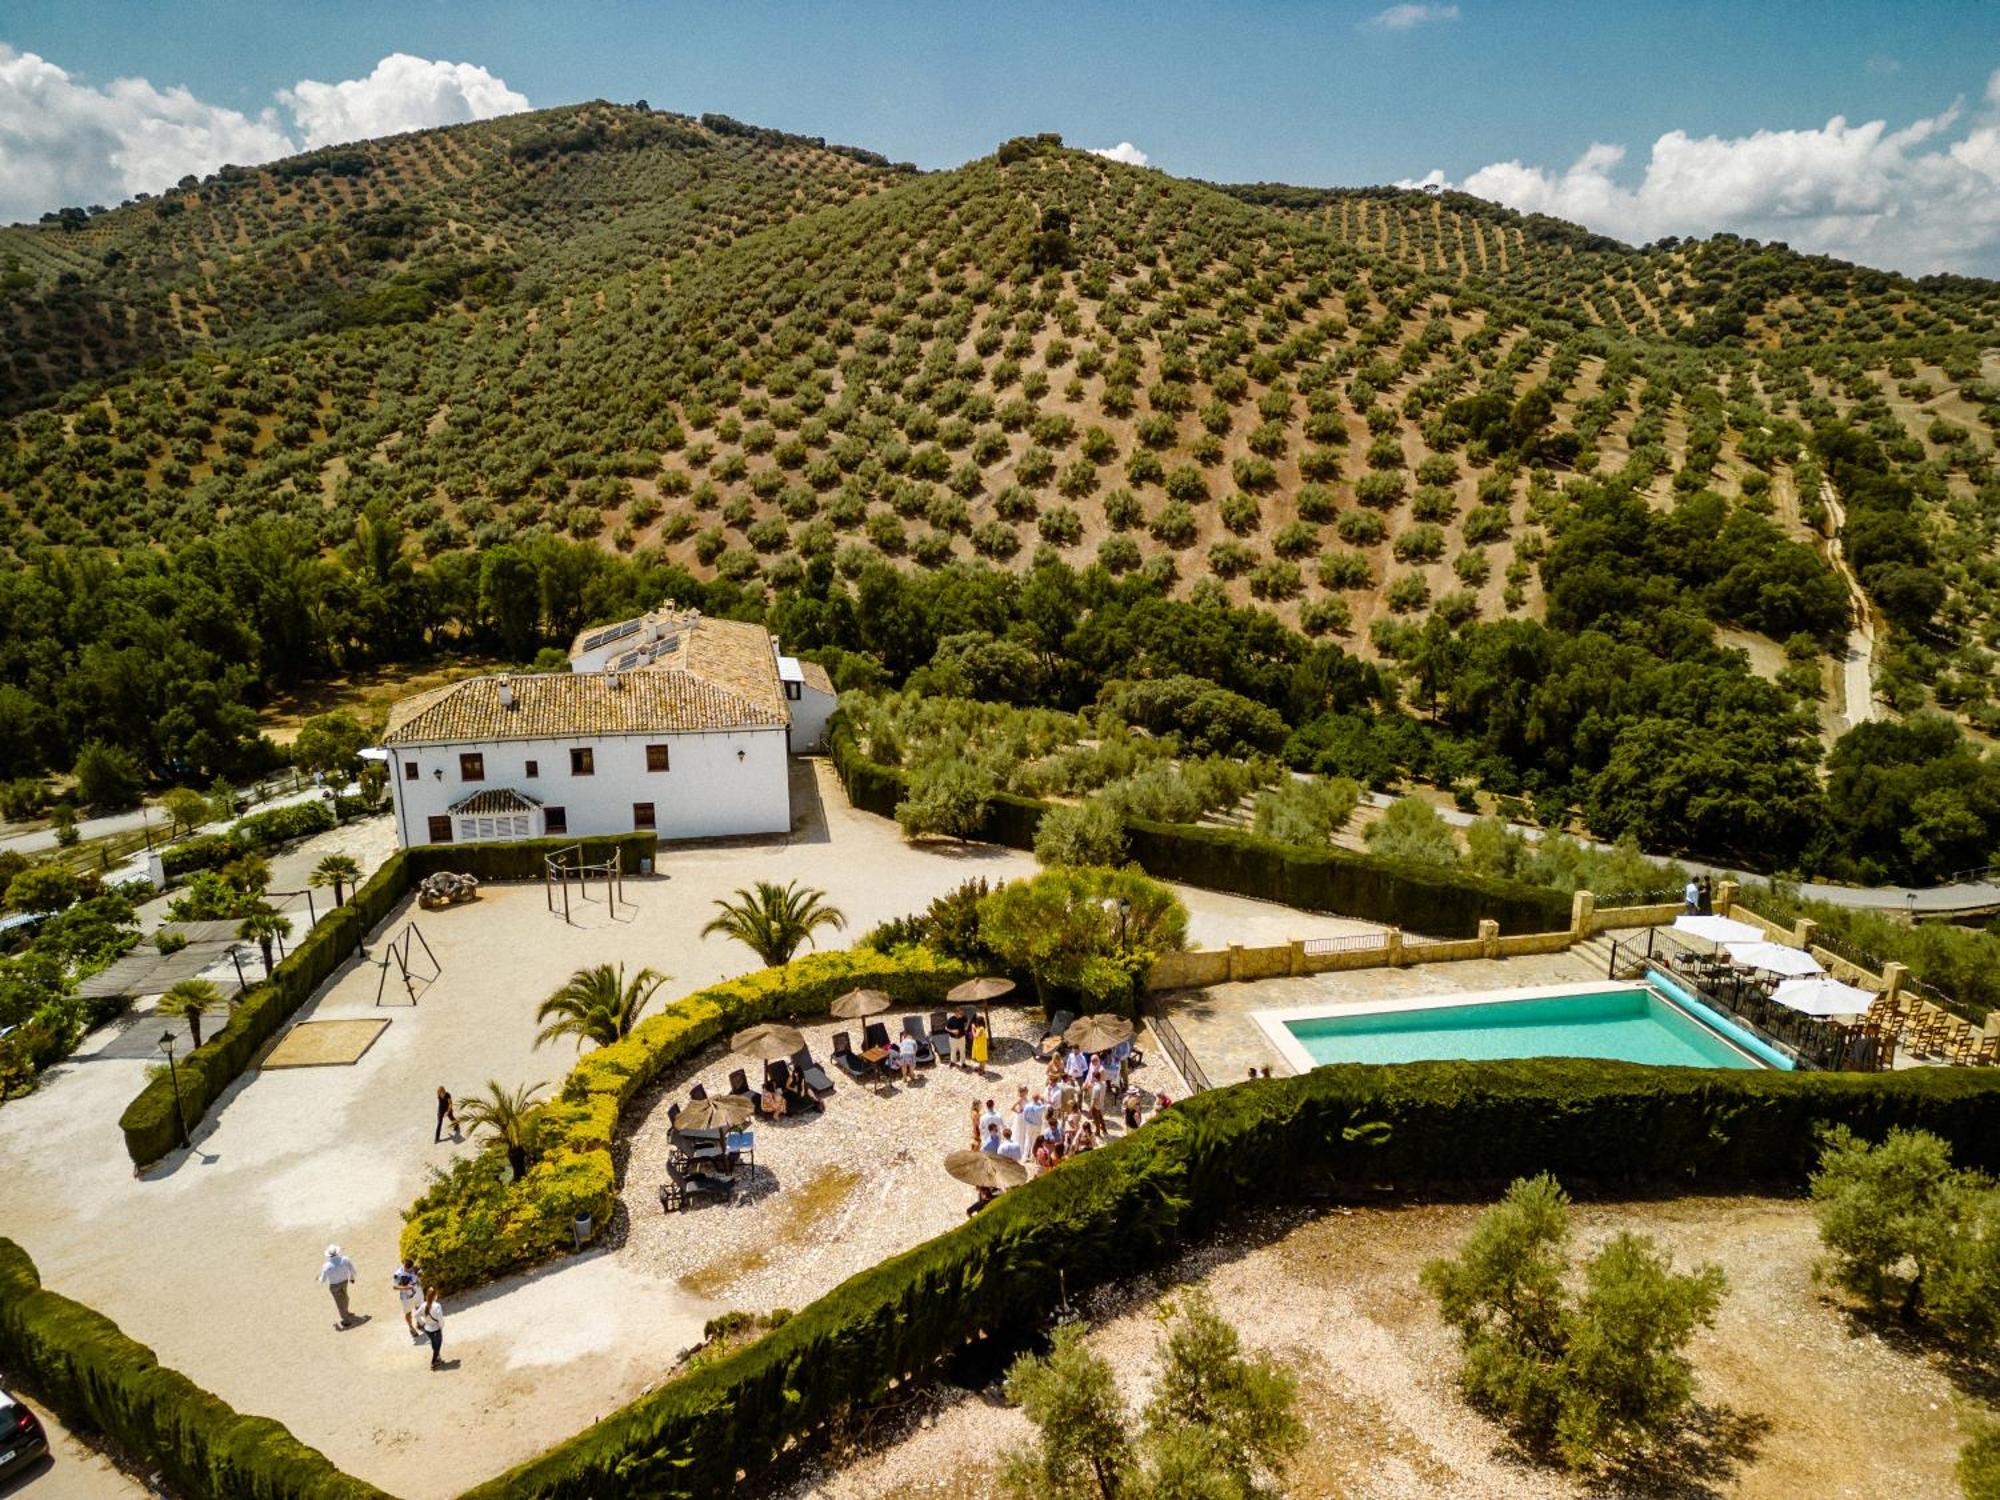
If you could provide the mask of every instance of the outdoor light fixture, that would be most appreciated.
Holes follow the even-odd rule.
[[[174,1060],[175,1036],[170,1030],[162,1034],[158,1046],[167,1056],[176,1108],[176,1115],[181,1145],[185,1147],[191,1145],[178,1085],[177,1068]]]
[[[442,767],[434,768],[434,778],[442,782],[444,772]]]
[[[745,761],[746,756],[746,751],[740,747],[736,752],[739,762]]]

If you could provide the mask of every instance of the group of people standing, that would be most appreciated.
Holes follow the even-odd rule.
[[[413,1261],[406,1256],[390,1278],[411,1342],[430,1345],[430,1366],[433,1371],[442,1367],[443,1306],[435,1290],[425,1286]],[[329,1291],[337,1312],[336,1329],[343,1331],[366,1319],[354,1316],[350,1304],[351,1288],[359,1277],[353,1261],[336,1245],[329,1245],[317,1278]]]
[[[1101,1145],[1110,1133],[1106,1117],[1117,1111],[1127,1129],[1137,1128],[1148,1116],[1145,1096],[1130,1080],[1129,1047],[1115,1061],[1110,1054],[1088,1055],[1078,1049],[1060,1048],[1050,1056],[1047,1081],[1040,1090],[1021,1084],[1011,1109],[1003,1115],[994,1098],[972,1103],[970,1114],[972,1148],[1016,1161],[1037,1172],[1049,1169],[1068,1157]],[[1153,1102],[1152,1115],[1170,1106],[1172,1101],[1162,1093]]]

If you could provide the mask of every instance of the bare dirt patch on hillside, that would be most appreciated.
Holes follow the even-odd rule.
[[[1169,1275],[1105,1292],[1091,1300],[1095,1347],[1111,1359],[1134,1406],[1149,1388],[1158,1304],[1183,1280],[1203,1283],[1253,1347],[1272,1350],[1296,1371],[1309,1442],[1284,1479],[1287,1495],[1352,1500],[1656,1497],[1774,1500],[1837,1496],[1948,1500],[1958,1494],[1953,1474],[1966,1404],[1932,1355],[1883,1340],[1810,1279],[1818,1242],[1808,1206],[1791,1200],[1690,1198],[1663,1202],[1586,1204],[1575,1212],[1582,1251],[1627,1228],[1654,1236],[1684,1265],[1710,1259],[1723,1267],[1730,1285],[1716,1328],[1700,1334],[1692,1350],[1701,1404],[1672,1469],[1579,1478],[1536,1465],[1516,1450],[1500,1427],[1468,1409],[1456,1389],[1456,1345],[1416,1281],[1423,1261],[1453,1251],[1470,1231],[1481,1205],[1429,1205],[1272,1216],[1191,1254]],[[1027,1422],[993,1388],[935,1392],[887,1446],[804,1476],[784,1493],[793,1500],[857,1497],[973,1497],[990,1493],[999,1456],[1029,1437]]]

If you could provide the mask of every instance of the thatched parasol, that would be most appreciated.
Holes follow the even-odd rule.
[[[1019,1185],[1027,1180],[1027,1170],[1021,1163],[990,1153],[966,1149],[951,1152],[944,1161],[947,1172],[956,1179],[977,1188],[1001,1189]]]
[[[1124,1018],[1109,1014],[1094,1014],[1072,1023],[1064,1032],[1064,1041],[1084,1052],[1093,1054],[1107,1050],[1130,1039],[1134,1034],[1133,1024]]]
[[[747,1095],[731,1095],[696,1099],[678,1113],[674,1123],[676,1130],[689,1131],[732,1129],[747,1123],[752,1113],[752,1101]]]
[[[991,1000],[1011,993],[1015,987],[1013,981],[1002,977],[987,976],[968,980],[956,986],[948,992],[948,1000],[955,1003],[977,1003],[982,1005]]]
[[[845,993],[831,1002],[830,1011],[836,1017],[846,1019],[862,1019],[887,1010],[894,1004],[893,997],[881,990],[861,988]]]
[[[795,1028],[775,1023],[757,1025],[735,1034],[731,1042],[731,1050],[742,1055],[764,1061],[786,1060],[797,1054],[806,1044],[802,1036]]]

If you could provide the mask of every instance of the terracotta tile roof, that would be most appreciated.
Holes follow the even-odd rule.
[[[804,682],[807,687],[821,693],[831,696],[835,691],[826,668],[817,662],[802,660],[800,666]]]
[[[539,800],[511,789],[503,788],[477,791],[450,805],[448,812],[463,815],[486,815],[528,813],[541,806]]]
[[[661,666],[622,673],[616,679],[600,673],[560,673],[473,678],[403,700],[391,709],[383,744],[397,745],[575,737],[602,734],[705,731],[788,726],[789,719],[772,665],[769,691],[753,695],[748,689],[755,672],[731,670],[743,679],[743,689],[684,668]],[[513,707],[501,704],[502,682],[511,689]]]

